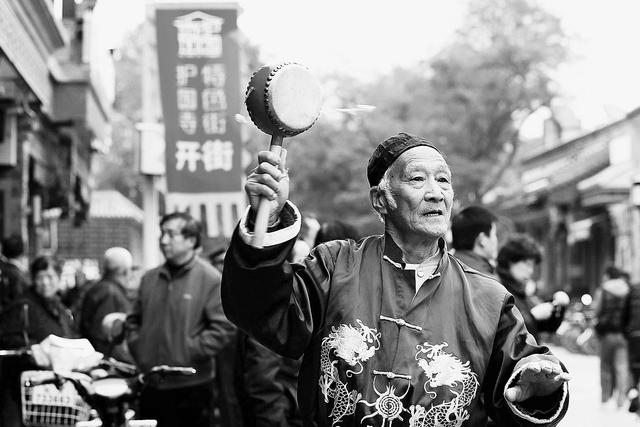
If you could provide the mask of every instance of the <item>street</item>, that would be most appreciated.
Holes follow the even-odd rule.
[[[599,367],[599,357],[571,353],[561,347],[549,346],[552,350],[565,364],[572,376],[570,383],[570,403],[568,412],[564,419],[559,425],[563,427],[604,426],[618,427],[635,426],[640,426],[640,422],[636,416],[627,412],[626,407],[619,410],[604,408],[600,402]]]

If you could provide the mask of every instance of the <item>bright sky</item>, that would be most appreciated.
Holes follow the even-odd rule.
[[[368,79],[398,66],[407,66],[428,58],[442,47],[461,23],[467,0],[347,0],[306,1],[302,0],[239,0],[243,11],[237,24],[250,41],[260,47],[265,62],[270,63],[286,60],[295,60],[305,64],[318,74],[336,71]],[[573,62],[560,70],[557,77],[562,90],[579,120],[588,128],[606,123],[640,106],[640,57],[637,44],[640,39],[640,0],[539,0],[543,6],[561,18],[566,31],[574,37],[571,48],[575,56]],[[105,15],[113,20],[111,39],[117,44],[124,34],[144,19],[144,0],[101,0]]]

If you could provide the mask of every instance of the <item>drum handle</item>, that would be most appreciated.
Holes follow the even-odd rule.
[[[264,240],[268,225],[270,209],[270,200],[265,197],[261,197],[255,221],[254,234],[252,245],[257,248],[262,248],[264,245]],[[280,135],[272,135],[270,147],[270,151],[280,157],[283,143],[283,137]],[[284,166],[282,163],[280,166],[282,172],[284,172]]]

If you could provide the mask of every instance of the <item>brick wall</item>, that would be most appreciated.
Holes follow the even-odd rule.
[[[58,225],[58,246],[57,255],[64,259],[93,259],[100,260],[105,250],[111,247],[118,246],[126,248],[132,253],[135,265],[142,265],[142,225],[131,219],[125,218],[90,218],[87,222],[80,227],[73,227],[69,220],[61,221]]]

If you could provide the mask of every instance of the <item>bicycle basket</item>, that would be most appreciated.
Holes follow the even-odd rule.
[[[88,420],[91,408],[79,395],[71,383],[65,382],[60,390],[54,384],[45,384],[27,387],[25,383],[29,380],[40,380],[50,377],[51,371],[26,371],[21,374],[21,387],[22,417],[25,427],[54,427],[75,426],[76,422]]]

